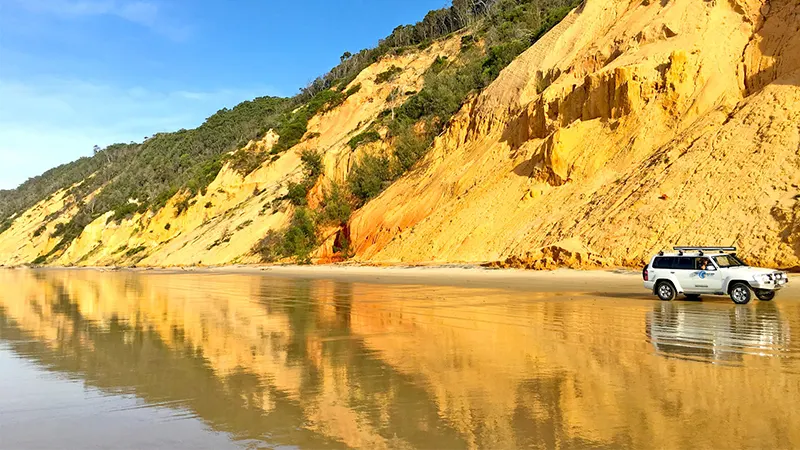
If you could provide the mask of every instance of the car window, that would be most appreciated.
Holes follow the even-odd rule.
[[[677,259],[676,263],[673,267],[674,269],[685,270],[695,270],[695,258],[691,257],[681,257]]]
[[[723,255],[721,256],[713,257],[719,267],[723,268],[741,266],[746,265],[734,255]]]
[[[677,258],[663,257],[656,257],[653,263],[653,267],[657,269],[669,269],[673,267],[673,261]]]
[[[705,261],[707,264],[707,269],[711,267],[711,270],[715,270],[712,263],[711,262],[708,258],[704,257],[697,257],[699,258],[695,258],[695,270],[702,270],[702,263]]]

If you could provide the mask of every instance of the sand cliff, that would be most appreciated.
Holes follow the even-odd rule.
[[[423,163],[357,214],[350,228],[360,259],[376,261],[468,261],[540,258],[542,248],[568,240],[567,250],[581,247],[604,258],[602,265],[635,265],[658,249],[680,243],[697,245],[738,244],[752,262],[787,267],[800,265],[800,243],[796,234],[800,194],[799,147],[800,69],[800,6],[791,1],[656,2],[589,0],[543,39],[510,65],[490,88],[463,109]]]

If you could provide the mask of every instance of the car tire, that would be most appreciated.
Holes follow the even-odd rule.
[[[749,303],[752,297],[752,291],[749,285],[743,282],[736,282],[731,286],[730,291],[730,296],[733,302],[737,304],[742,305]]]
[[[756,297],[761,301],[770,301],[774,299],[776,294],[777,293],[773,290],[756,290],[755,293]]]
[[[691,301],[699,301],[701,297],[701,295],[699,294],[685,294],[686,298]]]
[[[659,299],[663,301],[671,301],[675,299],[677,294],[676,290],[674,286],[671,282],[667,281],[661,281],[656,284],[655,288],[655,292]]]

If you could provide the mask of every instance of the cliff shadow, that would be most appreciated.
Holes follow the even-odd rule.
[[[800,27],[793,24],[800,24],[800,4],[792,0],[773,0],[766,5],[767,11],[763,23],[756,32],[753,39],[758,39],[758,51],[761,57],[759,62],[772,61],[768,67],[759,67],[758,71],[745,77],[746,95],[751,95],[774,83],[782,85],[800,86]]]

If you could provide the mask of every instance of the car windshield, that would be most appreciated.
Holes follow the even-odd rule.
[[[746,264],[734,255],[725,255],[721,256],[713,257],[719,267],[724,268],[731,267],[746,266]]]

